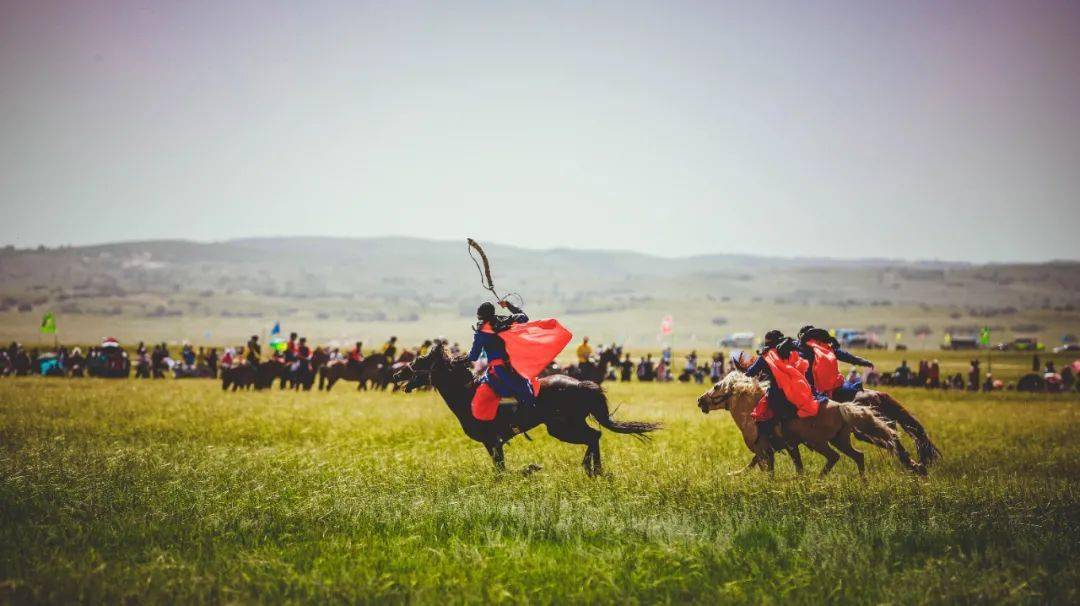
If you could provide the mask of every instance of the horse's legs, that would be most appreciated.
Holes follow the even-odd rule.
[[[587,467],[587,470],[592,469],[586,472],[591,476],[596,476],[602,474],[602,468],[600,446],[600,432],[596,432],[596,435],[594,439],[588,446],[586,454],[586,458],[588,458],[591,452],[592,457]]]
[[[826,458],[826,463],[820,474],[823,477],[828,474],[839,459],[839,455],[831,448],[827,442],[814,442],[808,441],[805,442],[808,447],[822,455]]]
[[[754,445],[754,451],[759,464],[762,466],[763,470],[768,472],[770,476],[774,474],[775,457],[775,453],[767,437],[760,433]]]
[[[590,476],[598,475],[602,470],[600,454],[599,441],[602,434],[598,431],[590,427],[582,420],[579,426],[549,423],[546,427],[549,435],[561,441],[569,443],[586,445],[587,449],[582,464],[586,472]]]
[[[485,445],[491,457],[496,470],[500,472],[505,471],[505,462],[502,443],[497,442],[495,443]]]
[[[853,459],[857,466],[861,477],[865,479],[865,472],[864,457],[863,453],[856,449],[851,442],[850,436],[850,431],[843,431],[829,442],[843,453]]]
[[[786,449],[791,459],[798,475],[802,475],[804,472],[803,464],[798,444],[790,445]]]

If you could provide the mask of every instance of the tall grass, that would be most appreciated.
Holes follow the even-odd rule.
[[[846,458],[828,478],[797,478],[782,458],[775,481],[761,474],[732,478],[726,474],[750,459],[730,419],[716,413],[704,416],[693,405],[701,387],[682,385],[613,385],[608,389],[620,417],[664,421],[667,427],[650,445],[606,432],[602,444],[606,476],[590,480],[579,467],[584,448],[555,441],[537,429],[532,443],[518,437],[506,449],[511,469],[538,462],[544,469],[535,475],[494,474],[482,448],[466,438],[436,395],[362,394],[340,387],[332,394],[282,392],[223,394],[210,382],[0,380],[0,602],[502,602],[893,603],[954,602],[1075,603],[1080,600],[1079,409],[1076,397],[896,391],[925,424],[947,457],[925,482],[904,474],[883,454],[869,452],[869,480],[863,484]],[[806,452],[811,473],[821,466],[819,456]]]

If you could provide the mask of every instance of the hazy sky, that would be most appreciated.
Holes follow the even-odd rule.
[[[622,248],[669,255],[715,252],[988,260],[1080,259],[1080,2],[871,2],[724,3],[389,2],[63,2],[3,0],[0,4],[0,242],[22,246],[175,237],[210,240],[259,235],[475,237],[533,247]]]

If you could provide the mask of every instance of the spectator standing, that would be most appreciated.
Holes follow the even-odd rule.
[[[631,360],[630,354],[626,354],[624,359],[620,364],[621,377],[620,377],[621,381],[626,382],[630,381],[634,372],[634,365]]]

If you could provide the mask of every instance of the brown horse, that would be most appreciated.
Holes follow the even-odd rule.
[[[354,381],[358,383],[357,390],[367,390],[369,382],[374,389],[384,385],[382,379],[386,365],[385,356],[379,355],[374,355],[363,359],[360,363],[342,362],[336,362],[328,364],[320,368],[318,389],[323,391],[324,387],[327,391],[331,390],[337,381]]]
[[[282,362],[275,360],[267,360],[255,366],[245,361],[234,366],[222,367],[220,375],[222,382],[222,390],[232,390],[253,388],[257,390],[270,388],[274,379],[282,379],[286,371],[286,367]]]
[[[919,474],[925,474],[925,467],[911,460],[894,430],[872,408],[852,403],[840,403],[828,401],[815,417],[787,419],[781,423],[782,436],[799,472],[803,467],[796,447],[803,443],[826,458],[826,464],[821,473],[826,475],[840,458],[833,447],[854,460],[862,476],[865,470],[863,454],[851,444],[850,437],[854,432],[861,439],[886,450],[895,456],[906,469]],[[774,463],[774,454],[767,438],[757,435],[757,426],[750,414],[766,390],[758,381],[737,371],[733,371],[697,400],[703,413],[719,409],[728,410],[743,434],[744,441],[754,455],[745,471],[755,466],[762,466],[771,473]]]

